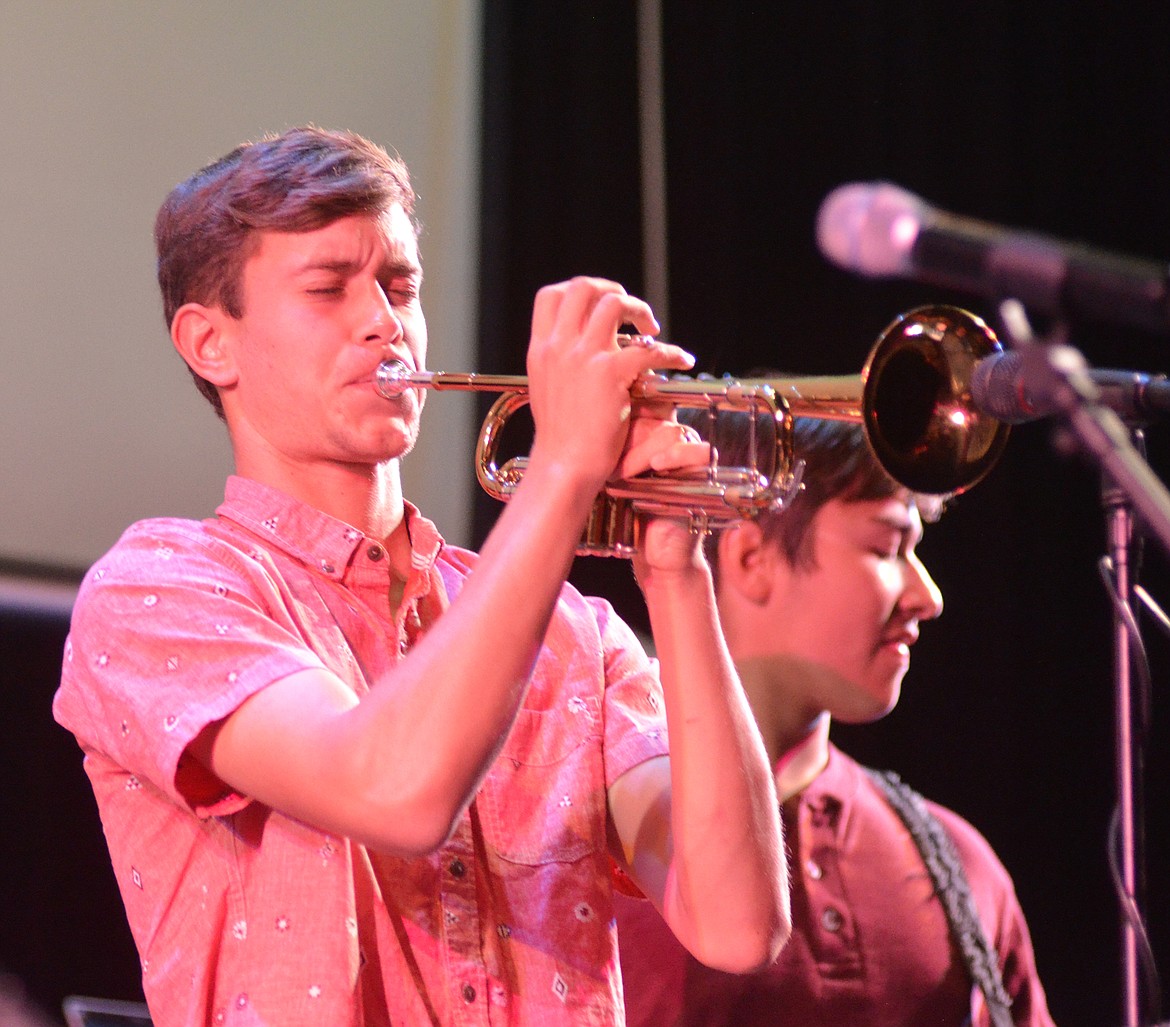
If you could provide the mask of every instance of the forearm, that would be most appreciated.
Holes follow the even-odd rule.
[[[209,726],[192,744],[192,753],[232,789],[322,829],[348,836],[380,849],[410,856],[430,851],[445,840],[501,746],[517,712],[572,556],[589,491],[569,476],[547,474],[538,466],[500,519],[462,591],[408,654],[359,698],[342,680],[323,668],[305,670],[273,682],[247,698],[228,718]]]
[[[649,572],[642,582],[661,668],[671,746],[671,820],[673,847],[663,900],[664,914],[680,939],[700,960],[726,969],[742,971],[771,960],[790,930],[786,864],[772,773],[751,711],[740,687],[719,628],[709,573],[703,565],[678,578]]]
[[[520,705],[558,597],[568,573],[592,495],[591,490],[554,465],[531,465],[527,480],[504,509],[462,591],[411,652],[354,712],[360,726],[355,736],[367,746],[364,773],[382,789],[387,802],[406,802],[415,813],[450,825],[469,801],[505,739]]]

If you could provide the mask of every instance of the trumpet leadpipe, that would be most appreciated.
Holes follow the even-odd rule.
[[[421,370],[413,370],[400,360],[386,360],[379,365],[375,373],[375,387],[384,398],[394,398],[410,388],[426,388],[438,391],[488,391],[526,394],[528,390],[527,376],[497,374],[444,372]],[[617,339],[619,347],[646,346],[654,342],[652,337],[643,335],[618,334]]]
[[[759,406],[773,406],[780,397],[794,415],[806,414],[828,419],[861,420],[860,378],[854,375],[775,379],[681,378],[649,373],[636,380],[630,390],[633,400],[664,401],[679,407],[704,408],[716,405],[744,409]],[[470,372],[449,372],[411,369],[401,361],[391,360],[378,365],[375,375],[375,387],[384,398],[394,398],[410,388],[425,388],[437,391],[507,392],[522,396],[528,393],[527,376]]]
[[[397,397],[410,388],[427,388],[435,390],[516,392],[527,393],[527,378],[523,376],[474,373],[459,373],[419,370],[412,370],[400,360],[388,360],[381,363],[375,371],[375,387],[384,398],[391,399]]]

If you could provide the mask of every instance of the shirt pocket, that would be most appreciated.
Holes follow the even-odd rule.
[[[504,862],[527,867],[575,861],[606,846],[606,812],[600,698],[571,697],[567,709],[521,709],[501,753],[493,765],[476,799],[488,844]]]

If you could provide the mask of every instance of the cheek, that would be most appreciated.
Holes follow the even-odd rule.
[[[888,564],[883,562],[870,587],[874,596],[873,602],[884,610],[886,619],[891,616],[906,588],[906,579],[903,571],[900,567]]]
[[[283,322],[280,309],[270,310],[268,305],[253,304],[242,322],[242,333],[240,341],[240,356],[254,375],[278,376],[287,371],[290,367],[304,364],[305,354],[297,352],[299,342],[307,333]]]
[[[848,587],[841,584],[834,586],[815,579],[805,579],[802,584],[789,592],[783,609],[777,619],[777,633],[787,650],[806,656],[819,662],[830,661],[836,656],[856,647],[859,641],[857,627],[859,621],[855,598]]]
[[[287,377],[286,372],[296,363],[285,353],[281,354],[269,338],[256,339],[249,347],[248,360],[248,368],[253,379],[269,383],[280,381]]]
[[[821,648],[821,658],[830,661],[852,661],[871,652],[893,609],[885,589],[879,586],[871,574],[835,575],[832,584],[810,590],[801,598],[799,621],[810,643]]]

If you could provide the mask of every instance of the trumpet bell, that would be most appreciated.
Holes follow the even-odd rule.
[[[1000,458],[1010,433],[1010,426],[980,411],[971,398],[970,383],[977,363],[1002,350],[992,329],[973,313],[951,306],[925,306],[906,312],[895,319],[879,337],[862,372],[863,390],[862,412],[867,436],[876,456],[890,476],[914,492],[940,495],[961,493],[983,479]]]

